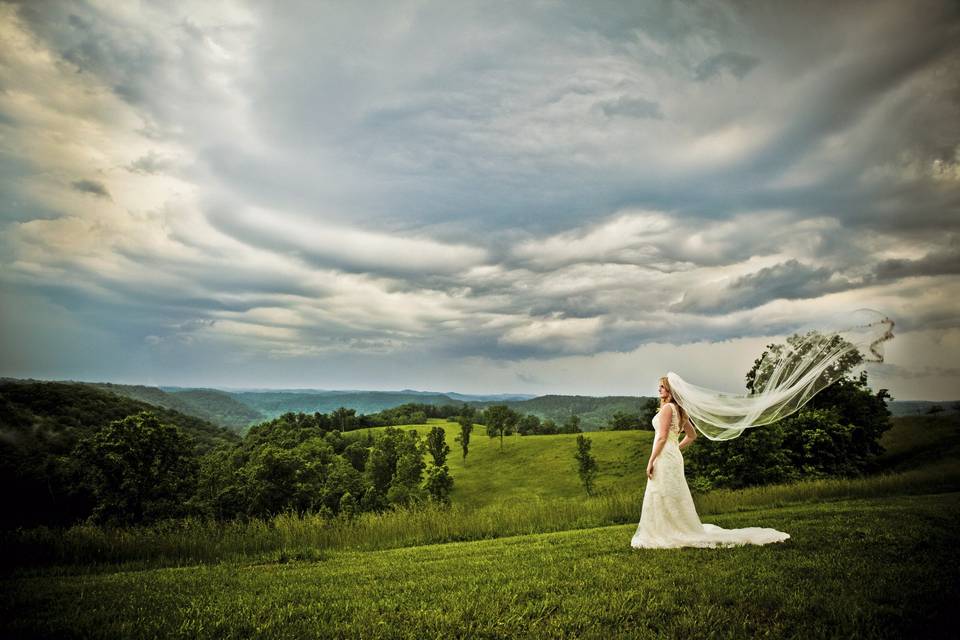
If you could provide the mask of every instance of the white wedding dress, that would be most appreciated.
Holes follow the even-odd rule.
[[[674,406],[672,423],[666,443],[654,463],[653,477],[647,481],[639,524],[631,542],[632,548],[725,547],[749,544],[764,544],[783,541],[790,538],[789,534],[770,528],[752,527],[736,529],[725,529],[711,524],[701,523],[685,478],[683,457],[679,445],[680,426],[678,412]],[[660,411],[653,419],[653,427],[657,429]]]

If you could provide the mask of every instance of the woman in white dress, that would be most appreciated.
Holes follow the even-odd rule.
[[[660,409],[652,421],[656,434],[647,470],[647,482],[639,524],[631,542],[633,548],[722,547],[749,544],[764,544],[783,541],[790,538],[789,534],[770,528],[753,527],[737,529],[724,529],[712,524],[701,523],[685,478],[682,450],[696,440],[697,434],[687,414],[673,397],[668,378],[660,378],[659,394]],[[678,440],[681,429],[686,434],[682,442]]]

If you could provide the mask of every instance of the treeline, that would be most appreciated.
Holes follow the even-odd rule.
[[[94,499],[78,475],[82,464],[76,456],[77,447],[82,439],[95,433],[113,421],[122,420],[131,415],[149,411],[161,422],[175,428],[184,436],[189,456],[196,459],[219,446],[229,446],[241,440],[236,434],[195,417],[102,391],[84,384],[2,380],[0,384],[0,481],[5,499],[0,514],[0,524],[7,527],[41,524],[68,524],[89,516],[94,509]]]
[[[229,518],[264,517],[287,511],[344,516],[430,500],[448,504],[453,482],[445,462],[450,449],[439,426],[424,439],[415,431],[389,427],[377,433],[342,433],[337,425],[350,422],[350,410],[324,414],[288,414],[253,427],[244,438],[193,417],[100,391],[86,385],[63,383],[0,383],[0,477],[6,498],[0,521],[5,528],[40,525],[65,526],[81,521],[124,524],[144,523],[189,515]]]

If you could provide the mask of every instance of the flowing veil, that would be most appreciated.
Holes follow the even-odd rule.
[[[879,312],[868,309],[861,309],[836,317],[817,328],[791,336],[785,345],[772,345],[757,362],[752,377],[748,381],[749,395],[736,395],[715,391],[689,383],[672,371],[667,376],[673,396],[686,411],[695,427],[710,440],[728,440],[738,437],[745,429],[769,424],[796,412],[817,393],[842,377],[852,368],[867,362],[883,362],[883,343],[893,338],[893,321]]]

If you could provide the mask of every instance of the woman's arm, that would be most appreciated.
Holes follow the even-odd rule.
[[[697,439],[698,435],[691,422],[686,416],[683,426],[686,436],[679,444],[679,448],[682,450]]]
[[[656,435],[647,468],[647,475],[648,479],[652,479],[654,468],[654,463],[662,450],[666,442],[672,420],[673,407],[668,403],[663,406],[660,412],[659,423],[657,427]]]

